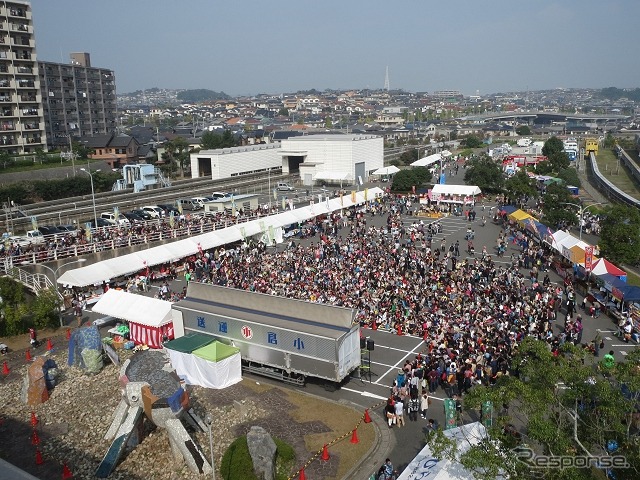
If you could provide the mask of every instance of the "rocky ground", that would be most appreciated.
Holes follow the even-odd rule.
[[[67,366],[66,341],[64,337],[54,339],[54,350],[48,353],[43,346],[37,353],[53,357],[60,368],[60,378],[48,401],[32,409],[21,400],[21,390],[27,366],[23,350],[16,351],[7,358],[11,373],[0,376],[0,457],[44,480],[61,478],[63,464],[67,465],[77,479],[95,478],[94,473],[111,443],[103,438],[111,422],[111,416],[120,399],[120,392],[117,380],[119,368],[110,363],[97,375],[89,376],[78,368]],[[242,383],[220,391],[196,387],[190,390],[191,402],[199,415],[211,414],[215,420],[214,437],[214,451],[217,465],[228,445],[238,436],[247,432],[251,425],[264,426],[273,435],[278,436],[292,445],[301,461],[313,455],[315,446],[309,444],[308,434],[316,435],[321,442],[335,437],[335,432],[321,421],[304,421],[304,412],[296,412],[297,420],[288,414],[296,409],[279,388],[256,387],[257,382],[244,379]],[[167,433],[162,429],[148,430],[143,442],[127,454],[109,479],[186,479],[203,478],[190,472],[186,465],[177,462],[171,457]],[[334,455],[329,462],[308,467],[307,475],[314,473],[313,479],[335,479],[339,469],[340,455]],[[32,445],[31,411],[36,413],[39,422],[36,428],[40,441],[40,449],[44,463],[36,466],[36,446]],[[210,457],[208,433],[192,433],[206,457]],[[353,420],[357,421],[360,412],[352,411]],[[368,447],[363,445],[363,454]]]

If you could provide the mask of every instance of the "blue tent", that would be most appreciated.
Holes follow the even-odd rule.
[[[626,286],[620,289],[623,295],[623,301],[640,301],[640,287],[636,286]]]
[[[511,205],[507,205],[502,207],[501,207],[499,211],[502,213],[507,215],[510,214],[519,209],[518,207]]]
[[[618,277],[611,274],[605,274],[596,276],[597,279],[604,283],[605,289],[610,292],[615,288],[621,290],[628,285]]]

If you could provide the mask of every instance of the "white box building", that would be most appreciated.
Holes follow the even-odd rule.
[[[214,150],[204,150],[190,155],[192,178],[209,177],[215,180],[270,170],[280,171],[285,174],[298,175],[304,186],[324,182],[338,184],[352,184],[357,182],[359,177],[365,182],[370,173],[383,167],[384,155],[384,141],[381,136],[352,134],[345,135],[333,134],[331,135],[310,135],[286,139],[278,143],[229,148]]]
[[[311,135],[291,138],[281,141],[281,153],[284,173],[286,164],[288,172],[299,172],[303,185],[309,185],[320,182],[353,184],[357,182],[359,177],[365,182],[370,173],[383,167],[384,157],[384,141],[382,136],[353,134],[331,134],[327,135]]]

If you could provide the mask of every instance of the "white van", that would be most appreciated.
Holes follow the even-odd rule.
[[[126,225],[130,225],[130,221],[125,217],[123,215],[119,215],[117,220],[116,222],[116,217],[114,213],[112,212],[102,212],[100,218],[101,218],[113,224]]]
[[[149,214],[152,218],[160,218],[164,216],[164,210],[157,206],[153,205],[154,206],[143,206],[142,209],[143,210]]]
[[[195,197],[191,199],[194,203],[198,205],[200,207],[197,209],[204,209],[204,204],[208,202],[209,200],[208,198],[204,197]]]
[[[287,183],[278,183],[277,186],[277,190],[280,191],[293,191],[295,190],[294,187],[293,187]]]

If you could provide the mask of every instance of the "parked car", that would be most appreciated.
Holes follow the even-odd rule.
[[[77,227],[78,226],[69,224],[70,225],[62,225],[58,226],[58,229],[65,233],[71,233],[77,231]]]
[[[175,216],[179,215],[179,211],[175,205],[171,204],[159,204],[158,207],[160,207],[165,212],[165,216],[170,216],[170,212],[173,212]]]
[[[196,200],[192,199],[181,199],[177,201],[179,201],[183,211],[195,211],[200,210],[201,206],[200,205]]]
[[[130,222],[144,222],[145,220],[143,217],[135,213],[131,212],[123,212],[122,215]]]
[[[156,205],[152,205],[154,206],[144,206],[143,205],[142,210],[146,211],[153,218],[160,218],[164,216],[164,212],[161,208]]]
[[[98,217],[97,220],[97,228],[108,227],[112,227],[115,225],[114,224],[105,219]],[[91,228],[96,228],[96,223],[94,219],[89,220],[91,221],[86,222],[82,222],[83,225],[87,223],[89,224]]]
[[[231,198],[232,196],[232,194],[230,193],[218,192],[213,192],[211,196],[208,198],[212,198],[214,200],[213,201],[222,199],[227,198]]]
[[[128,219],[124,216],[120,214],[116,217],[115,213],[111,212],[105,212],[101,213],[100,218],[104,219],[113,224],[125,225],[129,225],[130,223]]]
[[[277,186],[277,190],[280,191],[293,191],[296,189],[287,183],[278,183]]]
[[[145,210],[141,209],[135,209],[130,212],[131,213],[137,215],[143,219],[146,220],[150,220],[153,218],[151,214]]]
[[[195,197],[191,199],[194,203],[198,205],[200,207],[197,209],[204,209],[204,204],[208,202],[209,201],[208,197]]]
[[[44,236],[52,235],[64,233],[64,231],[59,228],[55,226],[50,226],[42,225],[44,226],[39,226],[38,229]]]

